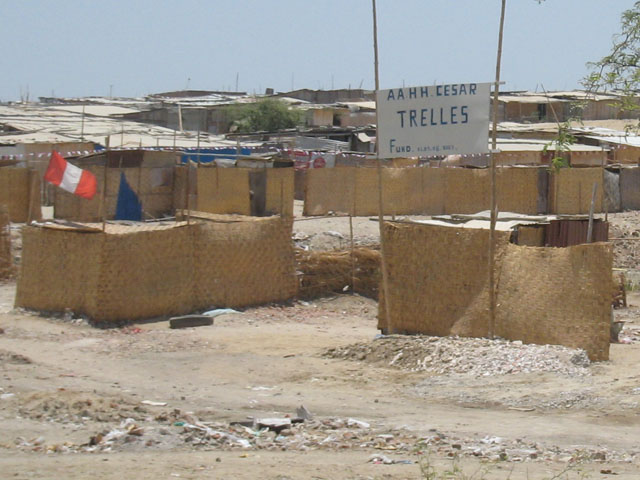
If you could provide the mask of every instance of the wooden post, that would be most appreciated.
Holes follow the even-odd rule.
[[[609,208],[606,192],[606,182],[605,180],[606,172],[605,168],[606,158],[604,147],[600,147],[602,148],[602,177],[603,193],[603,197],[602,201],[605,214],[605,222],[608,222],[608,206]]]
[[[84,133],[85,115],[85,106],[84,104],[82,109],[81,126],[81,142],[84,142]]]
[[[29,185],[28,192],[28,200],[27,223],[28,226],[32,220],[33,198],[34,183],[36,171],[32,171],[29,159],[30,154],[26,154],[26,163],[28,175],[28,181]]]
[[[185,191],[186,198],[185,196],[185,206],[187,214],[187,224],[190,224],[190,191],[189,193],[190,187],[190,165],[191,161],[187,156],[186,170]]]
[[[489,323],[488,334],[489,338],[494,338],[495,334],[496,306],[495,263],[495,230],[497,218],[496,165],[497,130],[498,112],[498,102],[503,35],[506,4],[506,0],[502,0],[497,53],[495,83],[494,87],[492,121],[492,145],[490,158],[491,174],[490,213],[489,254]]]
[[[105,155],[104,167],[103,172],[103,186],[101,194],[100,204],[100,208],[102,220],[102,231],[105,232],[106,230],[106,196],[107,184],[108,162],[108,155],[110,144],[110,136],[107,136],[105,142],[106,146]]]
[[[587,237],[587,243],[592,243],[593,225],[593,221],[597,191],[597,182],[594,182],[592,192],[591,202],[590,206],[588,226]]]
[[[377,132],[376,137],[375,151],[376,156],[378,183],[378,218],[380,238],[381,260],[382,286],[382,292],[384,296],[385,314],[385,330],[383,333],[388,334],[392,333],[391,313],[388,282],[389,284],[387,263],[385,254],[384,227],[383,214],[384,216],[383,187],[382,183],[383,179],[381,161],[379,153],[379,135]],[[377,22],[376,1],[372,0],[373,22],[374,65],[375,79],[376,105],[376,132],[379,127],[379,113],[377,102],[377,94],[379,90],[379,63],[377,33]]]
[[[284,217],[286,216],[284,212],[284,180],[280,179],[280,217]],[[269,174],[268,170],[265,174]]]

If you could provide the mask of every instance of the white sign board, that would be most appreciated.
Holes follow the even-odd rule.
[[[489,110],[490,98],[490,83],[465,83],[401,88],[377,91],[378,122],[377,129],[379,158],[408,157],[479,153],[488,153]]]

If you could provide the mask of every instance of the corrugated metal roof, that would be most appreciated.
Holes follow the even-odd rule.
[[[25,139],[30,143],[37,142],[50,142],[53,136],[56,142],[76,142],[82,139],[104,145],[106,136],[110,136],[110,144],[111,148],[156,147],[171,147],[175,144],[178,148],[195,148],[198,144],[198,136],[193,132],[177,132],[167,128],[109,117],[85,116],[83,121],[81,113],[55,108],[59,106],[0,106],[0,124],[8,125],[19,131],[0,136],[0,143],[14,143],[18,135],[25,135]],[[201,133],[199,144],[202,148],[225,146],[236,146],[236,141],[226,140],[223,136]],[[260,145],[259,141],[252,145]],[[243,145],[249,145],[246,141]]]

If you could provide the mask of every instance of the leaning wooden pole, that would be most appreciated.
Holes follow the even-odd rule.
[[[488,334],[489,338],[494,338],[495,334],[496,312],[496,305],[497,301],[495,275],[495,235],[497,216],[496,167],[497,130],[498,116],[498,101],[500,78],[502,47],[506,4],[506,0],[502,0],[499,31],[496,66],[496,75],[493,95],[492,118],[492,136],[490,162],[491,179],[490,204],[489,259],[489,323]]]
[[[381,261],[382,285],[382,295],[384,299],[385,315],[385,334],[393,334],[391,326],[390,303],[388,284],[388,273],[384,235],[384,225],[383,216],[384,212],[383,193],[383,182],[382,167],[379,152],[379,130],[379,118],[377,100],[377,95],[380,88],[379,81],[379,66],[378,53],[376,1],[372,0],[373,20],[374,67],[375,75],[376,115],[376,142],[375,146],[378,182],[378,216],[380,239]]]

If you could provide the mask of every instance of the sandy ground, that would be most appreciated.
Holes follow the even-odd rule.
[[[115,329],[94,329],[81,319],[47,317],[13,309],[15,282],[0,284],[0,478],[139,478],[384,479],[428,478],[420,469],[427,460],[441,472],[458,467],[469,473],[488,470],[483,478],[502,479],[599,478],[640,479],[640,345],[634,336],[640,326],[640,296],[630,295],[630,308],[616,313],[627,322],[624,333],[631,343],[611,345],[611,361],[590,366],[588,375],[571,376],[550,372],[483,377],[410,372],[380,362],[327,358],[326,350],[355,343],[375,341],[377,304],[368,298],[346,295],[286,305],[268,305],[218,317],[212,326],[171,331],[166,320]],[[302,404],[324,428],[304,449],[273,435],[265,447],[196,443],[183,423],[228,428],[231,422],[293,415]],[[317,237],[321,247],[349,241],[349,220],[332,218],[295,222],[295,234],[302,238]],[[366,217],[353,222],[359,242],[375,241],[378,225]],[[468,452],[492,449],[492,445],[512,448],[504,458]],[[104,435],[127,427],[129,433],[108,447]],[[522,459],[512,452],[515,445],[534,446],[535,453]],[[371,462],[374,455],[385,455],[393,464]],[[120,426],[130,417],[136,428]],[[450,457],[460,451],[457,465]]]
[[[213,326],[171,331],[165,321],[109,330],[98,330],[83,323],[11,311],[14,284],[0,287],[0,354],[2,370],[0,381],[0,470],[5,478],[118,478],[133,476],[140,478],[420,478],[418,461],[424,457],[411,448],[382,452],[390,457],[413,463],[385,465],[368,462],[380,450],[351,443],[306,451],[197,447],[181,441],[159,446],[140,446],[140,442],[91,453],[75,451],[98,433],[115,429],[124,418],[132,417],[149,431],[162,427],[180,430],[165,418],[168,412],[190,412],[201,421],[226,423],[264,417],[283,417],[303,405],[318,418],[355,418],[382,432],[402,433],[415,441],[438,432],[463,442],[479,442],[488,437],[539,443],[540,451],[561,451],[554,460],[494,463],[465,456],[459,463],[470,471],[489,464],[493,478],[504,478],[513,467],[512,478],[547,478],[563,469],[582,452],[604,452],[599,456],[590,455],[579,467],[599,477],[601,471],[615,472],[618,478],[637,478],[640,458],[628,459],[640,451],[640,375],[637,371],[639,344],[612,344],[611,361],[590,367],[591,375],[576,379],[551,373],[505,375],[487,379],[456,376],[430,376],[357,361],[329,359],[322,355],[327,349],[356,342],[369,342],[375,337],[376,303],[366,298],[346,295],[288,306],[266,306],[216,318]],[[451,461],[434,446],[430,461],[450,469]],[[66,442],[72,453],[54,453]],[[167,403],[159,407],[141,404],[145,400]]]

